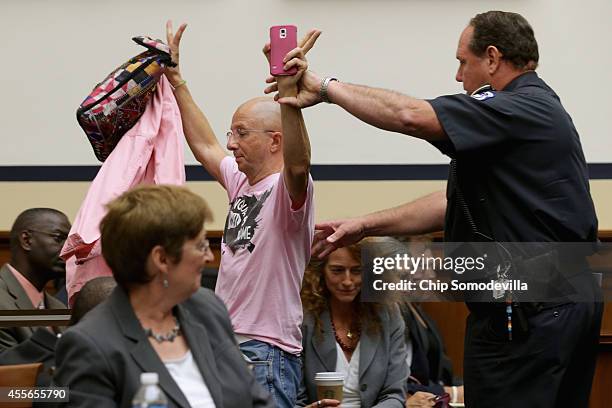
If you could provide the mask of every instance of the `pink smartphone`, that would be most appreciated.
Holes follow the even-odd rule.
[[[275,76],[282,75],[294,75],[298,72],[297,67],[293,67],[288,72],[283,69],[284,65],[283,60],[288,52],[297,47],[297,28],[293,25],[280,25],[270,27],[270,44],[271,48],[270,53],[270,73]]]

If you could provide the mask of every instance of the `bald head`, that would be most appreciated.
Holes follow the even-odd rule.
[[[83,316],[100,303],[109,297],[112,292],[117,285],[116,280],[112,277],[105,276],[94,278],[86,283],[77,294],[72,311],[71,319],[69,325],[73,325],[79,322]]]
[[[271,97],[256,97],[245,102],[237,108],[235,116],[250,118],[251,120],[259,122],[262,129],[268,130],[281,131],[281,117],[280,104]]]
[[[259,97],[248,100],[238,107],[232,118],[230,136],[227,141],[227,149],[231,151],[235,158],[239,170],[244,173],[252,184],[271,174],[280,172],[283,166],[281,106],[271,97]]]

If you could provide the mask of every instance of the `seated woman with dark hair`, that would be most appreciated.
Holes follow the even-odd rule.
[[[170,407],[271,407],[267,393],[256,384],[237,347],[228,314],[222,302],[210,290],[200,289],[201,269],[214,258],[208,244],[204,222],[211,219],[211,213],[203,199],[185,188],[176,186],[142,186],[127,192],[107,205],[108,212],[101,222],[102,251],[118,285],[109,298],[89,313],[77,324],[69,329],[59,341],[56,349],[57,369],[54,384],[71,389],[68,406],[91,407],[129,407],[139,387],[141,372],[156,372],[159,376],[159,385],[168,398]]]
[[[360,301],[361,284],[362,280],[360,246],[355,245],[337,249],[322,261],[312,260],[305,274],[302,291],[302,300],[305,314],[303,325],[303,374],[297,406],[321,407],[325,406],[360,407],[403,407],[405,399],[405,386],[408,375],[403,321],[396,306]],[[316,372],[340,372],[344,374],[343,400],[318,400],[314,379]]]
[[[408,394],[406,408],[413,408],[435,406],[435,397],[448,394],[451,402],[458,403],[463,403],[463,386],[460,378],[454,376],[450,358],[446,355],[443,339],[435,322],[420,306],[418,302],[420,295],[408,292],[404,294],[403,299],[399,304],[400,310],[406,324],[406,335],[410,365],[410,375],[407,386]],[[433,257],[430,245],[432,240],[431,236],[424,235],[409,237],[407,242],[403,242],[406,252],[413,256]],[[422,267],[411,271],[409,275],[400,274],[401,278],[409,279],[415,282],[422,280],[433,280],[438,279],[436,270]],[[424,301],[440,301],[445,299],[431,293],[421,293]],[[379,238],[378,242],[392,242],[392,238]]]
[[[400,308],[407,327],[406,334],[411,363],[407,389],[409,396],[406,404],[406,408],[416,408],[434,406],[433,397],[449,394],[451,402],[463,403],[463,386],[460,378],[454,376],[451,362],[444,349],[444,343],[434,320],[423,311],[418,303],[402,302]]]

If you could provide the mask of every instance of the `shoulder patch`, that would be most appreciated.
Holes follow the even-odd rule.
[[[496,95],[494,91],[486,91],[484,92],[472,95],[470,96],[473,98],[477,100],[482,101],[495,97]]]

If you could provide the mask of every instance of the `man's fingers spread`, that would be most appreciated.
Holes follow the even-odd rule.
[[[300,41],[298,45],[298,46],[302,48],[306,46],[312,38],[316,35],[316,36],[320,35],[320,30],[314,29],[310,29],[307,33]]]
[[[314,30],[311,29],[302,37],[298,43],[298,47],[303,47],[306,43],[310,37],[313,33]]]
[[[166,24],[166,28],[167,40],[168,45],[171,45],[173,37],[172,31],[172,21],[170,20],[168,20]]]
[[[182,24],[181,24],[174,38],[177,45],[180,43],[182,36],[188,24],[184,23]]]
[[[301,48],[303,48],[305,54],[306,53],[314,46],[314,45],[321,34],[322,32],[319,30],[315,29],[306,42]]]

